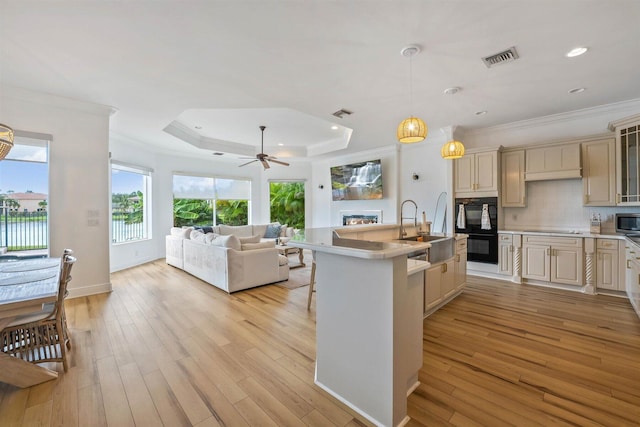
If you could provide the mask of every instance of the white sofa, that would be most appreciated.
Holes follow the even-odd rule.
[[[239,236],[232,234],[204,233],[190,228],[172,228],[170,235],[166,236],[166,262],[191,274],[229,293],[267,284],[287,280],[289,276],[289,269],[287,256],[280,255],[275,247],[275,239],[264,238],[258,234],[247,236]],[[239,229],[240,234],[246,234],[250,229]],[[226,228],[224,232],[235,231]]]

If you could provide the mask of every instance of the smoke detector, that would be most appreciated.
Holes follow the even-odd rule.
[[[482,58],[482,60],[487,67],[488,68],[498,65],[514,61],[519,58],[519,56],[514,46],[510,48],[501,52]]]

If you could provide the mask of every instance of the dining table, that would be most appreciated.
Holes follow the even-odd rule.
[[[33,258],[21,260],[0,261],[0,331],[13,322],[21,316],[42,311],[46,304],[55,302],[58,296],[59,282],[61,270],[61,258]],[[7,383],[22,388],[33,386],[57,378],[58,373],[45,367],[37,365],[7,354],[3,351],[5,344],[0,340],[0,382]]]

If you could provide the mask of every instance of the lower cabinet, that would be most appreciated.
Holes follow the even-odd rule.
[[[617,291],[623,291],[625,290],[623,277],[620,273],[620,266],[619,245],[623,242],[613,239],[596,239],[596,288]]]
[[[456,240],[456,253],[454,263],[454,279],[456,291],[460,291],[464,287],[466,283],[467,269],[467,239]]]
[[[498,270],[498,274],[512,276],[513,274],[513,252],[514,248],[513,243],[513,234],[499,234],[498,247],[499,253]]]
[[[546,236],[523,236],[523,269],[522,278],[527,279],[579,286],[583,285],[583,238],[554,237]]]
[[[431,266],[425,273],[425,290],[424,294],[425,298],[424,305],[425,316],[433,312],[447,301],[447,299],[451,298],[456,291],[455,272],[455,257],[442,263]]]
[[[640,316],[640,250],[627,244],[626,253],[626,281],[625,289],[628,297],[638,316]]]

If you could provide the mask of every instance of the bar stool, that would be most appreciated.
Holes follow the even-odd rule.
[[[315,255],[315,251],[312,251],[312,262],[310,278],[308,297],[308,300],[307,309],[310,310],[313,292],[315,292],[315,278],[316,268]]]

